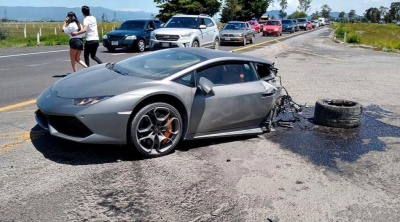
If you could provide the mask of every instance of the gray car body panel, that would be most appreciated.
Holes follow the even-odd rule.
[[[262,80],[230,85],[214,86],[211,93],[205,95],[199,88],[186,86],[173,81],[177,78],[188,73],[194,72],[199,68],[220,62],[229,61],[246,61],[262,63],[271,65],[271,61],[251,56],[201,48],[178,48],[166,50],[182,50],[205,57],[205,61],[189,67],[161,80],[154,80],[120,75],[108,69],[102,64],[78,71],[56,82],[41,93],[37,100],[37,106],[42,113],[49,116],[63,116],[74,117],[94,133],[84,138],[67,135],[59,132],[49,124],[47,128],[52,135],[81,143],[124,144],[128,143],[127,133],[130,127],[130,120],[135,113],[131,113],[139,103],[154,95],[168,95],[174,97],[182,103],[186,111],[188,122],[186,133],[183,135],[183,139],[188,140],[192,139],[262,133],[260,123],[274,106],[274,102],[280,94],[280,86],[276,83],[268,83]],[[109,98],[90,106],[80,106],[74,105],[74,99],[97,96],[111,96]],[[42,122],[38,121],[39,125],[46,128]]]

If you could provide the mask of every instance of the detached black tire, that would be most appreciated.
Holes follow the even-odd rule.
[[[321,99],[316,102],[314,116],[314,123],[325,126],[340,128],[351,128],[358,127],[361,123],[362,106],[359,103],[352,101],[336,99],[330,100],[325,99]]]

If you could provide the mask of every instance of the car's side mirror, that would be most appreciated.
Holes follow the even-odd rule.
[[[210,94],[208,93],[212,92],[212,90],[214,86],[214,84],[208,79],[204,77],[201,77],[199,80],[199,86],[200,86],[202,91],[206,94]]]
[[[206,29],[207,28],[206,25],[200,25],[199,28],[202,29]]]

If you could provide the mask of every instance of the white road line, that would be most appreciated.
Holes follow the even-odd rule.
[[[69,51],[69,49],[65,50],[60,50],[54,51],[38,52],[32,53],[18,54],[14,55],[0,56],[0,58],[18,57],[21,56],[31,55],[44,54],[58,52],[62,52]]]
[[[33,67],[37,66],[46,65],[50,63],[42,63],[40,64],[36,64],[26,65],[29,66]]]

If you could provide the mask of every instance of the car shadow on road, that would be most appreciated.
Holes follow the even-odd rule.
[[[363,155],[373,151],[386,151],[387,145],[383,138],[394,137],[400,138],[400,128],[396,126],[387,124],[379,120],[389,117],[394,118],[400,118],[395,114],[387,111],[375,105],[370,105],[363,108],[361,120],[362,122],[360,127],[348,129],[327,127],[313,124],[313,117],[314,107],[309,107],[303,115],[305,118],[294,124],[292,129],[286,129],[281,127],[277,127],[275,132],[268,134],[264,134],[265,138],[278,144],[283,148],[305,157],[315,164],[325,166],[334,169],[338,169],[338,160],[349,163],[356,162]]]
[[[44,129],[37,125],[30,130],[30,138],[34,146],[45,158],[58,163],[72,165],[81,165],[100,164],[124,161],[134,161],[146,159],[134,150],[134,146],[124,145],[112,145],[90,144],[83,144],[65,140],[51,135]],[[199,148],[222,143],[245,140],[246,139],[254,138],[254,136],[241,136],[237,137],[233,137],[187,141],[181,141],[175,149],[184,152]],[[172,151],[169,155],[173,155]]]
[[[42,153],[44,157],[55,162],[63,164],[76,165],[101,164],[122,161],[132,161],[141,160],[144,158],[132,150],[134,149],[128,146],[89,144],[83,144],[77,143],[52,136],[44,129],[37,125],[31,129],[30,136],[32,143],[37,150]]]

